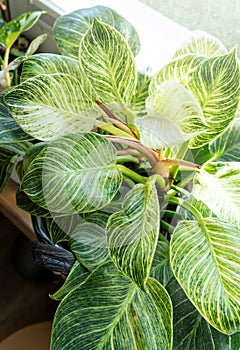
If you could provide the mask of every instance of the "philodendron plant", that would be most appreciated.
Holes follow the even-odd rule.
[[[217,39],[203,32],[193,32],[177,50],[172,60],[153,75],[137,71],[135,59],[140,47],[138,35],[130,23],[109,8],[99,6],[77,11],[58,18],[52,29],[61,54],[35,54],[24,62],[20,83],[2,96],[1,107],[7,120],[3,142],[15,146],[24,141],[27,145],[23,159],[18,168],[21,181],[17,197],[17,204],[32,215],[44,218],[53,245],[65,242],[77,259],[64,284],[51,298],[61,300],[54,319],[51,346],[51,350],[100,349],[163,349],[195,349],[240,350],[240,121],[238,116],[240,71],[235,47],[229,53]]]

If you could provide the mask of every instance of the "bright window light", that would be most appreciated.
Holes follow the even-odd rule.
[[[140,70],[150,66],[154,72],[171,59],[175,50],[179,44],[188,34],[189,30],[180,25],[144,4],[137,0],[87,0],[68,0],[31,0],[31,2],[37,4],[42,3],[46,6],[47,5],[60,14],[68,13],[81,8],[86,8],[101,5],[107,6],[115,10],[131,22],[135,27],[141,39],[141,48],[140,52],[136,58],[137,65]]]

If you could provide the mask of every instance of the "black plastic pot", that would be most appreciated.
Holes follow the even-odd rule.
[[[34,261],[39,265],[44,267],[55,273],[59,273],[64,275],[68,275],[76,259],[74,255],[70,251],[60,244],[53,245],[50,238],[46,224],[45,219],[40,217],[36,217],[32,216],[32,221],[33,227],[39,242],[32,242],[32,252]]]

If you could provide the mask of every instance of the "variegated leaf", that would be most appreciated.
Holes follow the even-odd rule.
[[[239,230],[236,226],[211,218],[207,218],[198,222],[194,221],[184,221],[178,224],[173,234],[170,244],[170,258],[173,271],[178,281],[191,301],[202,315],[210,324],[221,332],[227,334],[232,334],[240,330],[240,296],[239,292],[240,286],[240,239]]]
[[[55,316],[52,335],[51,350],[64,350],[75,349],[88,350],[107,349],[111,350],[118,349],[124,349],[133,350],[137,349],[160,350],[168,350],[172,349],[172,307],[170,299],[165,289],[155,279],[149,279],[146,286],[147,293],[143,292],[115,269],[111,262],[94,271],[87,279],[87,280],[67,295],[60,304]],[[91,291],[91,297],[89,297],[89,291]]]
[[[217,217],[222,220],[234,224],[240,228],[240,162],[220,163],[210,163],[206,164],[199,174],[196,174],[194,180],[194,184],[192,192],[193,196],[198,200],[202,201]]]
[[[83,87],[77,79],[68,74],[51,74],[33,77],[13,88],[5,97],[6,102],[15,119],[25,132],[34,137],[40,140],[47,141],[55,138],[62,134],[80,131],[91,131],[97,114],[91,110],[92,102],[86,94]]]
[[[45,218],[46,217],[51,217],[51,213],[46,209],[43,208],[39,206],[35,203],[27,196],[25,192],[18,190],[16,194],[16,203],[19,208],[28,213],[34,216],[37,216]]]
[[[218,331],[209,324],[199,313],[187,297],[182,289],[174,277],[166,287],[173,303],[173,349],[176,350],[237,350],[240,348],[236,346],[235,337],[240,337],[240,333],[237,333],[231,336],[226,335]]]
[[[15,163],[18,156],[15,152],[9,151],[5,149],[0,148],[0,192],[3,190],[13,170],[14,166]]]
[[[240,160],[240,119],[238,118],[239,119],[235,119],[234,123],[221,135],[220,136],[210,143],[209,148],[211,153],[213,157],[219,161],[232,162],[239,162]]]
[[[10,48],[22,32],[26,31],[33,27],[44,12],[42,11],[35,11],[33,12],[27,12],[22,14],[18,17],[7,23],[0,29],[0,43],[3,47],[8,48]]]
[[[76,261],[73,266],[63,285],[52,295],[50,297],[55,300],[61,300],[70,292],[74,289],[79,287],[86,279],[89,276],[90,272],[85,269],[79,262],[80,261]]]
[[[112,215],[107,224],[107,241],[111,258],[119,270],[137,284],[141,288],[145,291],[145,285],[150,273],[150,270],[155,252],[159,233],[159,206],[157,192],[154,181],[149,179],[145,185],[141,184],[135,185],[126,195],[122,204],[123,210]]]
[[[110,260],[110,257],[108,253],[106,238],[106,225],[110,214],[98,211],[98,212],[91,213],[85,216],[70,235],[69,242],[70,248],[76,257],[81,263],[84,266],[89,270],[92,271],[101,265]]]
[[[73,214],[98,210],[108,204],[113,198],[118,190],[122,180],[122,176],[115,163],[116,154],[116,150],[112,144],[106,138],[94,133],[76,133],[63,136],[49,143],[30,164],[21,184],[21,188],[30,198],[34,202],[40,206],[54,213]]]
[[[92,24],[94,19],[94,17],[110,25],[120,32],[124,37],[129,44],[135,56],[138,52],[140,47],[140,41],[137,33],[133,26],[123,17],[116,12],[112,9],[104,6],[96,6],[91,8],[83,9],[78,10],[60,17],[56,20],[53,27],[53,31],[55,38],[56,42],[61,53],[74,58],[78,58],[78,54],[79,44],[83,36]],[[69,37],[71,38],[69,41]]]
[[[240,66],[236,54],[236,50],[232,50],[230,53],[209,59],[201,65],[197,71],[194,74],[188,85],[189,88],[197,99],[202,107],[205,119],[208,126],[207,130],[195,137],[189,145],[193,148],[197,148],[205,144],[219,136],[229,125],[234,119],[236,115],[238,107],[240,94]]]
[[[240,67],[236,55],[236,50],[232,50],[230,53],[207,59],[206,57],[192,54],[179,57],[162,68],[153,78],[149,87],[149,93],[154,95],[161,83],[167,80],[172,80],[180,83],[190,90],[201,105],[207,126],[207,130],[194,138],[190,143],[190,147],[194,148],[198,148],[211,141],[224,131],[235,117],[238,107],[240,91],[239,85],[240,77]]]
[[[225,54],[227,51],[222,42],[215,37],[204,31],[200,30],[196,30],[192,32],[191,32],[189,36],[182,42],[176,51],[174,55],[174,58],[187,54],[197,54],[208,57],[208,58],[218,56],[222,54]]]
[[[157,149],[180,144],[195,137],[195,136],[204,131],[206,127],[204,124],[204,119],[202,110],[198,102],[190,91],[189,91],[180,84],[173,81],[167,81],[159,85],[154,95],[151,95],[147,98],[146,103],[147,115],[143,117],[135,118],[135,124],[139,130],[141,143],[150,148]]]
[[[95,19],[92,25],[86,33],[80,43],[79,52],[79,56],[80,64],[87,76],[90,82],[97,93],[101,102],[105,103],[114,102],[126,102],[130,101],[136,85],[136,69],[133,55],[123,36],[116,30],[112,27]]]

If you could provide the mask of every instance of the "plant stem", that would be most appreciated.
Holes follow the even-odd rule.
[[[109,120],[119,128],[132,136],[137,139],[138,139],[138,137],[135,133],[130,127],[128,124],[123,121],[113,113],[103,104],[100,101],[96,100],[96,102],[100,108],[104,111],[109,118]]]
[[[180,188],[182,188],[191,181],[194,175],[194,174],[192,171],[191,174],[190,174],[184,178],[180,183],[179,181],[178,188],[182,187]],[[178,190],[176,190],[171,188],[168,193],[168,196],[173,197],[178,193]]]
[[[3,66],[3,70],[6,70],[9,62],[10,48],[11,47],[7,47],[4,56]],[[7,87],[10,87],[11,86],[10,75],[8,71],[6,71],[5,75],[5,79]]]
[[[164,210],[163,212],[163,216],[170,217],[168,218],[173,218],[174,216],[174,219],[178,219],[178,220],[182,219],[182,215],[176,212],[177,211],[168,210]]]
[[[116,127],[111,124],[97,120],[95,120],[95,125],[100,128],[112,134],[113,135],[124,137],[130,138],[134,136],[128,135],[130,134]]]
[[[141,144],[138,140],[129,138],[116,136],[112,135],[102,135],[111,141],[112,142],[120,143],[121,144],[125,144],[132,148],[133,148],[137,150],[143,154],[148,160],[152,167],[154,167],[154,166],[159,160],[156,154],[153,150],[147,148]]]
[[[174,226],[173,226],[165,221],[163,220],[161,220],[160,223],[160,227],[164,229],[170,233],[173,233],[174,229]]]
[[[122,173],[124,175],[129,178],[135,182],[145,184],[147,180],[147,178],[142,176],[138,174],[132,170],[122,165],[118,164],[117,166],[118,168]]]
[[[117,155],[116,161],[118,162],[116,163],[128,163],[139,164],[139,159],[138,159],[135,157],[131,155],[125,154],[127,155]]]

